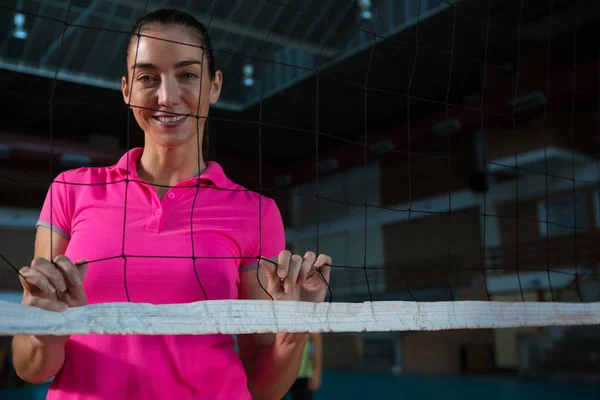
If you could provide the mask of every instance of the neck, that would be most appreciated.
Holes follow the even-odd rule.
[[[157,185],[173,186],[182,181],[201,174],[206,169],[206,165],[203,159],[202,150],[198,151],[198,144],[196,140],[184,145],[172,148],[167,148],[157,145],[153,142],[147,140],[144,147],[144,151],[138,163],[138,175],[149,183]]]

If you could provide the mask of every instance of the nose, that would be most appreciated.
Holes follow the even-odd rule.
[[[162,80],[158,90],[158,104],[163,107],[172,107],[176,105],[180,102],[180,89],[176,81],[172,79],[167,78]]]

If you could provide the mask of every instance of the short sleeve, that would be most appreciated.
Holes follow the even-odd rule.
[[[71,211],[68,197],[67,182],[64,172],[57,176],[50,186],[43,204],[39,219],[36,226],[42,226],[52,230],[69,240],[71,237]]]
[[[276,259],[281,251],[285,250],[286,240],[284,227],[280,211],[273,199],[263,197],[263,217],[260,225],[257,225],[255,234],[250,237],[254,237],[244,251],[243,257],[240,267],[240,272],[257,267],[257,255],[263,258]]]

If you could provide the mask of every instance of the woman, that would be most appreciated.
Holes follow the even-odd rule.
[[[232,183],[217,163],[206,161],[200,149],[205,147],[203,118],[218,100],[223,80],[221,72],[215,70],[209,37],[201,24],[191,16],[174,10],[159,10],[142,18],[137,24],[128,43],[126,59],[127,70],[122,80],[122,92],[145,136],[144,148],[132,149],[115,165],[103,168],[82,168],[61,173],[52,185],[42,209],[35,244],[35,260],[21,270],[25,304],[55,311],[96,303],[109,302],[185,303],[209,299],[273,299],[277,301],[297,300],[323,302],[332,259],[309,252],[302,257],[285,250],[284,228],[275,202]],[[39,383],[55,376],[47,399],[280,399],[296,379],[308,333],[292,333],[238,335],[239,356],[234,350],[234,339],[228,335],[183,335],[171,336],[119,335],[21,336],[13,338],[14,364],[22,379]],[[269,295],[260,287],[255,268],[259,268],[260,278]],[[261,255],[260,269],[255,260]],[[77,182],[72,186],[60,182]]]

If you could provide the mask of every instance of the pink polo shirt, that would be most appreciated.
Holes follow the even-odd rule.
[[[116,165],[102,168],[81,168],[61,173],[54,182],[41,211],[39,225],[50,227],[70,240],[66,254],[74,263],[80,259],[101,260],[89,264],[84,286],[89,304],[128,301],[154,304],[198,302],[206,299],[197,279],[199,279],[209,299],[237,299],[240,270],[256,267],[257,256],[275,258],[285,247],[284,230],[280,213],[274,201],[247,190],[229,180],[216,162],[209,162],[200,177],[180,182],[160,200],[155,190],[136,175],[136,163],[144,149],[137,148],[126,153]],[[94,335],[73,335],[66,344],[66,358],[49,391],[47,399],[179,399],[243,400],[251,398],[247,388],[247,377],[234,347],[232,335]]]

